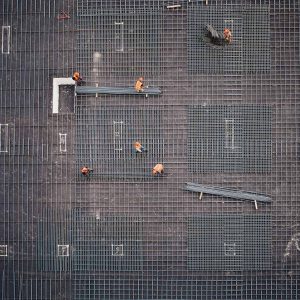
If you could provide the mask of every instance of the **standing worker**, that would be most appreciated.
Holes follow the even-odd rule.
[[[86,166],[85,166],[80,169],[82,170],[80,170],[82,175],[88,179],[90,179],[90,176],[93,171],[93,169],[91,169]]]
[[[158,175],[156,174],[162,175],[164,172],[164,166],[161,164],[156,164],[156,165],[152,170],[152,174],[154,175]]]
[[[77,71],[76,70],[73,74],[72,79],[79,85],[81,84],[83,80],[79,72]]]
[[[230,44],[232,43],[232,35],[231,31],[227,28],[225,28],[223,32],[224,38],[227,43]]]
[[[143,84],[144,79],[145,78],[141,77],[136,81],[135,86],[135,90],[138,92],[143,92],[144,82]]]
[[[137,140],[134,144],[134,148],[136,152],[136,153],[140,153],[147,152],[147,151],[142,144],[138,141]]]

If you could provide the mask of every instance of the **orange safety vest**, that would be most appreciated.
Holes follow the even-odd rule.
[[[136,150],[136,151],[141,152],[142,145],[138,142],[135,142],[134,146]]]
[[[80,78],[80,73],[78,72],[74,72],[72,79],[76,81],[78,81]]]
[[[225,40],[229,42],[233,41],[232,40],[232,35],[231,31],[227,28],[225,28],[223,33],[224,35]]]
[[[152,172],[154,175],[158,173],[161,174],[164,172],[164,166],[161,164],[157,164],[152,170]]]
[[[81,170],[81,173],[86,176],[87,175],[89,174],[89,168],[85,167],[84,166]]]
[[[135,84],[135,89],[137,92],[141,92],[143,87],[143,82],[139,80],[137,80]]]

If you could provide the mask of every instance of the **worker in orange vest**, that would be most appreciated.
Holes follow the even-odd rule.
[[[155,175],[160,174],[161,176],[164,172],[164,166],[161,164],[156,164],[156,165],[152,170],[152,174]]]
[[[80,169],[82,170],[80,170],[82,175],[88,179],[89,179],[91,174],[93,171],[93,169],[91,169],[86,166],[85,166]]]
[[[230,44],[232,43],[232,35],[231,31],[227,28],[225,28],[223,32],[224,38],[227,43]]]
[[[82,78],[79,72],[77,71],[76,70],[73,74],[72,78],[79,86],[82,82]]]
[[[134,144],[134,148],[136,152],[136,153],[140,153],[147,152],[147,151],[142,144],[138,141],[137,140]]]
[[[143,84],[144,79],[145,78],[141,77],[136,81],[135,86],[135,90],[138,92],[143,92],[144,82]]]

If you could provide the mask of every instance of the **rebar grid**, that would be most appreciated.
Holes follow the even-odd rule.
[[[0,257],[0,299],[182,299],[257,299],[280,299],[295,300],[299,298],[299,252],[297,248],[299,228],[299,172],[298,168],[299,98],[299,1],[251,0],[209,0],[208,7],[219,8],[252,5],[259,11],[267,6],[270,14],[270,66],[265,64],[268,54],[265,50],[252,67],[244,61],[242,66],[247,72],[226,74],[188,74],[188,10],[197,5],[206,9],[205,1],[178,1],[180,9],[167,9],[168,1],[149,0],[141,1],[127,0],[119,1],[93,0],[94,4],[109,15],[106,19],[113,21],[113,12],[130,20],[130,24],[141,24],[139,36],[145,32],[145,44],[150,44],[151,32],[157,33],[154,50],[140,42],[140,52],[135,49],[136,59],[107,50],[107,55],[111,60],[99,60],[91,45],[98,45],[106,26],[93,16],[93,23],[80,22],[89,16],[79,16],[77,6],[90,5],[92,1],[5,0],[0,3],[0,17],[2,26],[11,26],[10,54],[0,54],[1,83],[0,98],[0,124],[8,124],[8,139],[0,138],[9,151],[0,153],[1,173],[0,182],[1,224],[0,245],[7,245],[8,257]],[[146,85],[159,87],[163,92],[161,97],[132,99],[125,96],[77,97],[76,105],[98,110],[100,105],[119,107],[130,105],[145,110],[155,107],[162,112],[164,145],[164,163],[167,175],[155,181],[141,181],[114,177],[113,180],[78,181],[76,118],[69,109],[70,90],[62,98],[62,111],[56,116],[51,115],[51,82],[53,77],[69,77],[77,68],[89,84],[104,86],[132,86],[137,77],[144,76]],[[215,214],[243,214],[258,215],[252,203],[225,201],[219,197],[204,195],[200,201],[199,195],[181,190],[185,181],[236,188],[272,195],[272,205],[258,205],[258,214],[270,215],[272,224],[272,253],[270,269],[257,271],[188,271],[188,220],[192,215]],[[128,272],[108,271],[78,272],[74,270],[40,272],[39,267],[47,258],[37,256],[40,240],[38,232],[44,209],[54,210],[54,220],[58,224],[60,210],[78,209],[97,213],[101,218],[123,216],[140,218],[143,230],[141,238],[142,269]],[[272,107],[272,165],[270,172],[236,173],[188,173],[188,105],[267,105]],[[91,39],[86,48],[87,57],[83,57],[82,49],[77,49],[78,37]],[[60,134],[66,134],[66,152],[60,152]],[[84,37],[82,27],[85,23],[97,26]],[[72,18],[60,21],[56,18],[63,11],[67,11]],[[249,61],[257,58],[256,48],[249,51]],[[151,56],[154,51],[159,54],[155,65],[156,57]],[[117,33],[109,27],[110,36]],[[79,65],[78,58],[87,59]],[[250,23],[257,19],[256,11]],[[143,17],[148,28],[143,27]],[[152,21],[150,12],[155,12]],[[136,12],[129,18],[130,11]],[[131,58],[128,62],[123,57]]]
[[[189,106],[188,111],[189,124],[188,145],[189,170],[196,173],[219,172],[237,172],[241,173],[262,172],[268,172],[271,168],[271,125],[272,119],[271,110],[271,106],[259,105],[231,105],[226,106],[220,105],[212,106]]]

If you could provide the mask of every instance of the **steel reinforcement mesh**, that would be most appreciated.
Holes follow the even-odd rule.
[[[0,300],[102,299],[107,300],[242,300],[299,300],[300,269],[299,248],[300,241],[299,166],[299,58],[299,0],[208,0],[208,5],[203,1],[133,0],[2,0],[0,4],[0,215]],[[199,169],[191,172],[191,167],[203,167],[190,161],[190,107],[234,107],[238,110],[245,106],[254,106],[256,112],[243,117],[246,121],[237,125],[232,114],[220,132],[212,123],[216,116],[207,117],[205,125],[198,117],[198,133],[205,127],[207,135],[219,132],[227,145],[234,145],[244,123],[249,137],[255,141],[249,153],[262,161],[253,163],[253,170],[243,168],[233,172],[229,167],[231,160],[222,157],[224,149],[216,153],[217,165],[213,158],[206,171]],[[75,70],[80,71],[85,81],[84,85],[114,87],[132,87],[138,76],[144,76],[146,86],[159,87],[163,94],[155,97],[113,95],[74,96],[74,87],[60,86],[58,112],[53,114],[53,78],[69,78]],[[190,42],[200,29],[197,16],[209,17],[221,31],[225,20],[233,14],[241,28],[233,29],[237,43],[226,49],[228,66],[224,72],[226,56],[218,67],[213,59],[214,48],[205,53],[193,48]],[[258,192],[271,196],[272,202],[258,205],[223,197],[189,192],[182,189],[185,182]],[[195,234],[196,258],[204,260],[198,270],[190,269],[190,230],[193,217],[231,216],[217,228],[201,225],[202,235]],[[105,148],[112,143],[110,115],[124,118],[133,127],[124,135],[124,165]],[[141,177],[132,166],[146,167],[158,162],[165,164],[165,175],[151,180],[136,180],[150,176],[145,170]],[[148,152],[139,165],[130,149],[131,139],[146,137]],[[78,176],[81,163],[94,164],[95,177],[88,181]],[[221,260],[219,271],[207,254],[218,253],[222,240],[228,256]],[[107,165],[109,160],[118,167],[108,176],[103,176],[101,165]],[[244,255],[237,260],[237,243],[231,242],[232,238],[243,243]],[[260,141],[267,152],[253,151]],[[125,164],[135,176],[124,176]],[[215,246],[209,236],[220,236]],[[207,239],[207,248],[198,242]],[[166,8],[178,3],[181,8]],[[208,139],[207,145],[213,149],[214,144]],[[247,124],[257,124],[253,131]],[[239,17],[235,12],[241,9],[243,13]],[[193,155],[199,155],[202,146]],[[194,226],[199,229],[198,218]],[[158,149],[157,139],[162,140]]]
[[[188,145],[189,171],[198,173],[217,172],[270,172],[272,159],[271,148],[271,134],[272,110],[271,106],[261,105],[234,105],[228,106],[220,105],[218,106],[188,106],[188,113],[189,128],[188,139]]]
[[[77,46],[76,57],[78,68],[85,74],[91,74],[84,78],[91,82],[98,82],[99,79],[105,82],[108,79],[103,75],[108,72],[115,77],[124,77],[128,78],[138,76],[146,68],[152,74],[158,74],[161,69],[161,12],[150,7],[147,9],[123,10],[109,9],[101,7],[98,2],[89,2],[85,5],[81,2],[82,6],[78,2],[77,21],[79,31],[76,38]]]
[[[194,216],[189,218],[188,229],[188,267],[190,270],[223,271],[236,271],[263,270],[270,269],[272,256],[271,245],[271,220],[269,215],[240,215],[210,215]]]
[[[261,5],[258,7],[251,7],[234,5],[230,6],[200,6],[198,2],[188,6],[188,67],[190,72],[194,74],[209,74],[244,72],[265,72],[270,70],[270,43],[269,10],[268,6]],[[232,44],[224,46],[213,46],[203,40],[205,33],[205,26],[209,24],[214,27],[218,32],[222,33],[224,28],[228,28],[232,31],[233,39]]]
[[[160,110],[156,107],[141,108],[126,106],[113,107],[100,105],[99,107],[87,107],[77,106],[76,113],[77,128],[76,135],[76,143],[77,163],[78,171],[82,166],[86,165],[93,169],[92,179],[103,178],[113,179],[116,178],[147,178],[151,177],[151,171],[154,166],[163,159],[164,149],[164,142],[162,128],[163,122]],[[135,141],[139,141],[145,148],[148,151],[144,153],[136,153],[134,146]],[[84,180],[86,179],[79,175],[78,180]]]

